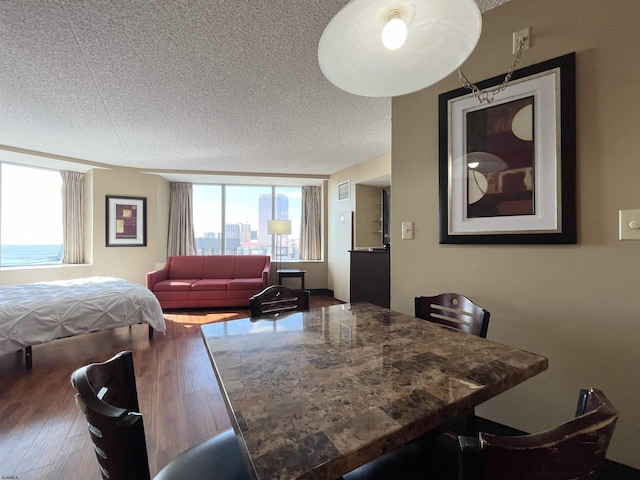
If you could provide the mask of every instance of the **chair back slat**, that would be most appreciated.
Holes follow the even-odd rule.
[[[490,313],[474,303],[469,299],[461,294],[453,293],[445,293],[434,296],[425,296],[415,297],[415,316],[419,318],[431,321],[437,323],[478,336],[486,337],[489,323]]]
[[[272,285],[255,295],[249,299],[251,313],[251,317],[274,316],[290,312],[308,310],[310,302],[310,292],[307,290],[300,290],[290,289],[281,285]]]

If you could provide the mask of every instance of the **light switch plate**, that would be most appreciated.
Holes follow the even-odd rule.
[[[640,240],[640,208],[635,210],[619,210],[619,240]]]
[[[413,222],[402,222],[402,239],[413,239]]]

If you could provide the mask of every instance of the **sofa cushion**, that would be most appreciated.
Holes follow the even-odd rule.
[[[200,257],[203,259],[201,278],[212,279],[230,279],[235,277],[235,257],[230,255],[213,255],[209,256]]]
[[[262,276],[262,272],[265,267],[265,256],[253,256],[250,255],[246,256],[235,256],[235,273],[234,277],[237,279],[242,278],[259,278]]]
[[[227,285],[232,280],[228,279],[216,279],[206,278],[193,282],[191,290],[194,291],[204,291],[223,290],[227,290]]]
[[[262,278],[235,278],[237,279],[230,280],[228,286],[228,290],[253,290],[260,291],[263,289]]]
[[[193,283],[194,283],[200,280],[196,279],[171,279],[156,283],[153,287],[153,291],[190,291]]]
[[[173,256],[170,261],[168,279],[194,279],[203,278],[202,272],[203,256]]]

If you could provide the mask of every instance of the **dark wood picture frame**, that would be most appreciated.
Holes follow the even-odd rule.
[[[106,213],[106,247],[146,247],[147,243],[147,234],[146,201],[146,197],[138,197],[106,195],[105,209]]]
[[[439,95],[439,172],[440,244],[577,244],[576,205],[575,52],[566,55],[514,71],[508,86],[489,104],[480,104],[465,87]],[[480,89],[494,88],[504,80],[504,74],[476,83]],[[512,123],[518,116],[526,121]],[[527,127],[520,131],[516,124]],[[517,115],[522,110],[527,115]]]

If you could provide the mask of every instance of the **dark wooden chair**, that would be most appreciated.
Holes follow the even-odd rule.
[[[474,335],[486,338],[491,313],[482,308],[463,295],[456,293],[445,293],[440,295],[415,297],[415,316],[439,324]],[[451,431],[457,434],[470,434],[476,432],[475,411],[471,410],[460,415],[458,419],[442,427],[441,432]]]
[[[460,447],[462,451],[462,480],[480,479],[501,480],[569,480],[594,479],[603,462],[617,421],[618,413],[602,391],[594,389],[584,389],[580,391],[575,418],[546,431],[533,434],[513,436],[504,436],[481,433],[476,437],[459,437]],[[465,461],[468,453],[479,456],[480,461],[471,462]]]
[[[567,480],[597,479],[597,473],[603,462],[617,419],[617,411],[601,391],[593,389],[581,390],[575,419],[540,433],[510,436],[481,433],[474,437],[452,437],[441,435],[427,434],[344,475],[342,480],[383,480],[400,478],[407,480]]]
[[[415,297],[415,316],[419,318],[431,321],[475,335],[486,338],[489,323],[490,313],[474,303],[469,299],[461,294],[453,293],[446,293],[434,296],[425,296]]]
[[[87,365],[76,370],[71,377],[72,384],[77,391],[76,402],[85,415],[102,478],[112,480],[149,480],[150,476],[143,420],[139,410],[132,352],[121,352],[105,362]],[[249,478],[239,445],[232,430],[230,429],[184,452],[171,461],[154,479],[168,480],[188,478],[206,478],[200,472],[216,472],[216,479],[242,479]]]
[[[306,290],[291,289],[281,285],[271,285],[249,299],[251,315],[251,317],[276,316],[287,313],[297,311],[309,310],[310,300],[310,292]]]

